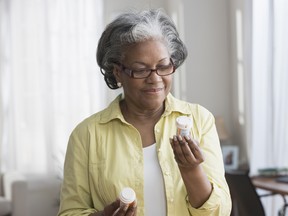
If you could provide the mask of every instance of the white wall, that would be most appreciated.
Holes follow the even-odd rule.
[[[193,102],[201,104],[211,111],[215,115],[222,115],[228,128],[231,133],[232,122],[232,77],[229,51],[230,53],[229,20],[229,7],[228,0],[220,0],[216,1],[204,0],[184,0],[185,39],[189,52],[188,58],[186,62],[187,84],[188,95],[187,100]]]
[[[251,85],[249,80],[251,71],[251,64],[252,46],[251,41],[252,17],[251,6],[252,2],[248,0],[230,0],[230,12],[229,16],[231,21],[230,23],[231,53],[230,59],[231,63],[231,70],[233,74],[232,79],[233,88],[233,92],[232,96],[233,106],[232,121],[234,129],[234,138],[235,142],[240,146],[240,163],[247,165],[248,157],[249,152],[247,152],[248,147],[251,141],[251,116],[250,118],[251,112],[249,109],[250,105],[248,104],[251,100],[251,94],[250,96],[251,89],[249,89]],[[240,37],[237,34],[236,19],[237,13],[242,18],[241,25],[242,33]],[[238,78],[239,68],[238,70],[240,64],[243,69],[243,81],[242,86]],[[241,92],[242,93],[243,104],[241,107]],[[241,39],[237,43],[237,38]],[[243,51],[239,53],[239,49]]]
[[[130,8],[145,9],[150,8],[165,7],[167,1],[163,0],[120,0],[122,1],[114,0],[104,0],[104,14],[106,15],[105,20],[109,22],[112,14],[112,16],[124,10],[126,10]]]

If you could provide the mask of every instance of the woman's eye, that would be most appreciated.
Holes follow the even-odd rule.
[[[149,69],[136,69],[132,71],[135,73],[146,73],[150,71]]]
[[[156,68],[158,69],[166,69],[170,67],[172,65],[169,64],[167,65],[161,65]]]

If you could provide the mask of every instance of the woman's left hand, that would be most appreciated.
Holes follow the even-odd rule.
[[[180,136],[174,136],[170,141],[171,145],[173,149],[174,155],[176,161],[188,194],[188,198],[190,203],[194,208],[198,208],[204,204],[208,199],[212,191],[212,186],[205,173],[203,169],[200,165],[204,160],[204,156],[201,150],[197,141],[187,136],[184,137]]]
[[[172,140],[170,137],[170,143],[172,147],[174,153],[175,159],[178,164],[179,168],[192,168],[192,169],[196,167],[204,161],[204,157],[199,146],[199,143],[195,140],[192,139],[188,136],[183,137],[179,135],[178,136],[174,135]]]

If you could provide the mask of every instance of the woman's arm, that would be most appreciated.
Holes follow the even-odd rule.
[[[189,137],[174,136],[172,141],[170,140],[175,156],[175,160],[177,161],[180,172],[187,191],[190,204],[195,208],[197,208],[204,204],[208,199],[212,191],[212,186],[202,168],[201,164],[204,160],[204,158],[200,148],[195,140],[193,140]]]
[[[225,179],[225,173],[221,149],[213,115],[204,108],[200,106],[194,117],[194,127],[192,131],[193,138],[174,136],[170,141],[175,157],[177,163],[187,192],[187,200],[189,212],[193,215],[225,216],[230,214],[232,204],[228,185]],[[199,144],[195,139],[199,140]]]

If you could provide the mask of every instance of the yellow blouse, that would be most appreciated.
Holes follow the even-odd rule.
[[[107,108],[87,118],[75,128],[70,137],[67,149],[64,170],[64,178],[62,187],[60,208],[58,216],[71,216],[88,215],[94,212],[103,210],[105,206],[115,201],[123,187],[129,186],[136,191],[138,207],[137,216],[144,216],[144,182],[143,152],[140,134],[132,125],[126,122],[120,110],[119,103],[122,97],[120,94]],[[230,193],[224,175],[224,169],[221,150],[213,116],[210,112],[201,106],[176,99],[170,93],[165,100],[165,110],[161,118],[154,128],[155,132],[158,158],[163,174],[167,207],[167,216],[206,216],[230,216],[231,204]],[[201,207],[196,209],[191,206],[187,200],[187,193],[170,145],[169,140],[176,132],[175,119],[182,114],[191,117],[194,123],[190,133],[199,143],[206,160],[201,164],[214,188],[210,197]]]

